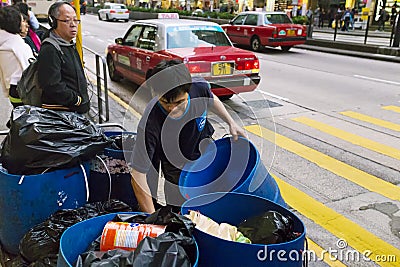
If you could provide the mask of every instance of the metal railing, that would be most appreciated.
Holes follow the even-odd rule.
[[[97,96],[97,107],[91,105],[90,109],[93,113],[97,115],[99,124],[109,121],[109,106],[108,91],[107,68],[106,59],[102,56],[96,52],[87,47],[83,46],[84,50],[94,55],[95,57],[95,65],[96,69],[92,70],[85,65],[85,69],[89,72],[96,76],[96,90],[92,86],[88,86],[88,91]],[[90,80],[88,76],[89,82]]]
[[[385,22],[385,26],[388,27],[387,31],[383,31],[383,25],[381,26],[371,23],[373,17],[369,14],[364,21],[359,21],[356,27],[360,28],[359,30],[355,28],[355,22],[351,23],[349,21],[348,27],[343,26],[344,23],[342,19],[336,17],[333,21],[332,28],[330,23],[328,27],[323,28],[315,27],[315,25],[309,24],[308,27],[308,38],[328,40],[335,42],[343,42],[341,41],[352,43],[365,44],[390,47],[396,47],[394,41],[395,37],[399,34],[397,30],[398,21],[397,19],[389,24],[389,22]]]

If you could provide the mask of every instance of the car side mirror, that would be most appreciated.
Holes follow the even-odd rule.
[[[123,38],[116,38],[115,41],[116,44],[122,45],[123,43]]]
[[[233,25],[233,20],[229,20],[229,24],[232,25]]]

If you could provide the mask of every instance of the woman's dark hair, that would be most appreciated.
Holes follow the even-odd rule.
[[[29,12],[28,14],[29,8],[27,4],[22,2],[19,2],[15,4],[15,8],[16,6],[22,14],[25,15],[29,17]]]
[[[151,72],[146,75],[146,80],[149,80],[148,84],[158,96],[162,96],[166,100],[171,103],[178,96],[183,93],[189,92],[191,85],[192,81],[190,73],[188,69],[185,64],[183,64],[181,60],[173,59],[175,60],[162,61],[156,65],[156,66]]]
[[[19,10],[16,7],[12,6],[6,6],[2,8],[0,8],[0,28],[10,33],[15,34],[19,34],[21,30],[21,14]]]

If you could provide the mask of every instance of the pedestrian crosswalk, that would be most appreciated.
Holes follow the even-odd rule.
[[[329,201],[325,202],[315,198],[296,184],[286,177],[280,177],[280,174],[274,174],[274,167],[271,174],[276,179],[283,197],[288,205],[313,223],[321,227],[340,240],[344,241],[348,247],[353,249],[368,259],[361,262],[354,259],[339,257],[335,261],[327,254],[323,257],[328,266],[400,266],[400,228],[393,228],[394,221],[390,221],[393,237],[388,239],[386,234],[381,234],[379,229],[367,229],[359,217],[356,221],[352,210],[344,208],[337,210],[335,205],[330,205]],[[387,111],[400,113],[400,106],[391,105],[375,109],[379,116],[374,117],[360,112],[348,111],[341,111],[339,116],[334,119],[330,118],[327,122],[323,121],[323,116],[316,116],[317,120],[309,114],[289,118],[290,127],[300,132],[306,127],[308,136],[313,133],[317,136],[323,134],[330,137],[330,142],[338,142],[337,148],[343,142],[390,158],[396,162],[396,171],[400,174],[400,151],[399,146],[386,144],[374,134],[367,138],[364,133],[358,134],[347,124],[352,122],[358,125],[365,125],[368,130],[372,132],[377,129],[378,133],[383,134],[380,130],[390,131],[392,138],[398,140],[400,137],[396,132],[400,131],[400,124],[391,121],[383,119]],[[394,203],[400,209],[400,186],[388,181],[387,177],[375,176],[365,169],[361,170],[356,163],[346,162],[341,158],[336,158],[307,145],[258,125],[249,125],[244,127],[248,132],[269,142],[275,144],[278,148],[293,154],[346,181],[359,186],[373,194],[380,194],[379,199]],[[309,240],[309,249],[320,256],[333,246]],[[385,216],[376,212],[377,219],[384,220]],[[368,261],[372,261],[372,265],[366,265]],[[367,225],[374,218],[369,218]],[[311,179],[311,177],[304,177],[301,179]],[[328,187],[321,190],[330,190]],[[375,202],[372,198],[370,203]],[[309,266],[313,266],[312,261]]]

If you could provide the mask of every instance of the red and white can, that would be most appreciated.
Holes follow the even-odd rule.
[[[100,245],[100,250],[105,251],[114,249],[118,248],[131,251],[135,250],[140,242],[147,236],[156,237],[165,232],[166,226],[160,225],[145,224],[133,223],[121,222],[117,222],[109,221],[105,226],[102,233]]]

